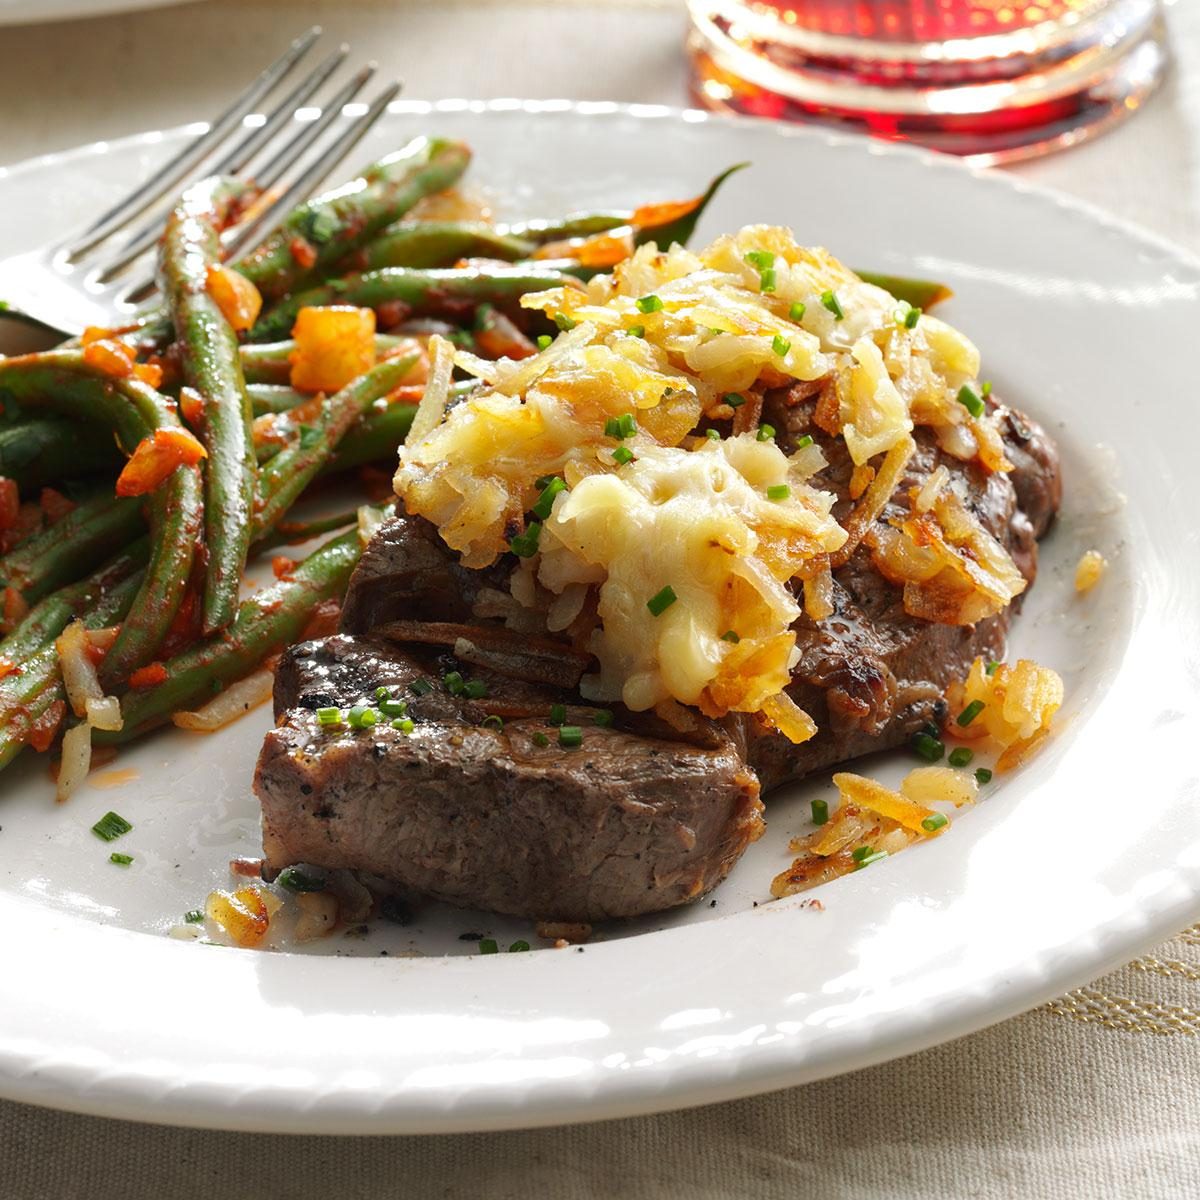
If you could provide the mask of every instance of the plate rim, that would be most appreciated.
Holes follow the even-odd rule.
[[[695,1063],[678,1065],[666,1090],[647,1084],[645,1075],[630,1075],[630,1085],[593,1091],[583,1098],[560,1095],[557,1110],[542,1100],[539,1113],[514,1104],[482,1110],[466,1105],[430,1111],[431,1120],[415,1119],[411,1103],[326,1109],[289,1103],[279,1093],[242,1093],[234,1098],[183,1096],[186,1085],[149,1097],[142,1075],[109,1073],[85,1086],[66,1068],[22,1070],[0,1046],[0,1097],[76,1112],[200,1128],[312,1133],[455,1132],[512,1129],[581,1122],[699,1106],[814,1081],[920,1051],[997,1023],[1096,977],[1163,939],[1200,914],[1200,882],[1189,883],[1178,868],[1174,876],[1176,899],[1159,903],[1150,919],[1093,928],[1104,935],[1104,954],[1089,942],[1058,958],[1052,980],[1029,966],[1020,981],[1008,981],[999,1005],[992,993],[959,997],[949,1022],[913,1025],[905,1010],[873,1025],[870,1043],[812,1066],[787,1055],[737,1057],[733,1072],[712,1071],[703,1082],[687,1078]],[[1023,178],[971,165],[918,147],[873,141],[861,135],[659,105],[499,98],[492,100],[398,101],[389,106],[389,115],[417,116],[444,113],[555,113],[592,118],[613,116],[771,129],[787,138],[862,149],[864,153],[911,158],[926,168],[963,172],[990,187],[1005,188],[1073,212],[1200,275],[1200,255],[1101,207]],[[85,160],[92,156],[176,138],[205,128],[202,122],[168,128],[50,152],[0,168],[0,180]],[[110,928],[109,934],[141,938],[143,934]],[[221,948],[212,953],[241,955],[247,952]],[[879,1032],[898,1019],[899,1032]]]

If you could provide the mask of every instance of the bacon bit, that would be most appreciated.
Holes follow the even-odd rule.
[[[179,411],[185,423],[194,430],[200,430],[204,424],[205,416],[205,401],[197,391],[185,385],[180,392],[178,405]]]
[[[15,481],[6,477],[0,477],[0,530],[9,530],[16,526],[20,513],[20,505],[19,490]]]
[[[162,385],[164,371],[160,365],[152,363],[139,363],[134,366],[133,371],[136,378],[150,387],[156,389]]]
[[[329,598],[322,601],[313,609],[305,626],[301,633],[299,640],[304,641],[330,636],[337,632],[341,614],[341,603],[335,598]]]
[[[105,339],[96,341],[85,346],[82,356],[84,362],[109,378],[122,379],[133,373],[136,355],[134,349],[123,342]]]
[[[56,700],[31,724],[28,739],[30,745],[39,753],[45,753],[53,743],[66,711],[65,701]]]
[[[5,586],[3,593],[3,601],[2,605],[3,625],[6,630],[10,630],[28,615],[29,606],[19,591],[11,586]]]
[[[206,456],[205,449],[192,433],[182,428],[158,429],[140,442],[117,479],[115,492],[117,496],[139,496],[154,491],[178,466],[193,466]]]
[[[39,500],[41,510],[45,517],[48,524],[52,526],[64,518],[78,506],[72,501],[54,488],[44,487],[41,491]]]
[[[272,558],[271,564],[273,573],[277,580],[286,580],[290,577],[296,566],[296,560],[286,556],[279,555]]]
[[[219,264],[209,264],[206,276],[206,290],[234,330],[239,332],[252,328],[259,315],[263,302],[261,295],[253,283],[239,272]]]
[[[853,469],[848,486],[848,492],[851,499],[859,500],[876,475],[875,469],[868,464],[862,464]]]
[[[289,244],[289,250],[294,262],[306,270],[315,265],[318,256],[315,248],[304,238],[297,236],[292,239]]]
[[[137,689],[145,689],[163,684],[168,678],[168,673],[164,664],[160,662],[154,662],[133,671],[128,680],[130,688]]]

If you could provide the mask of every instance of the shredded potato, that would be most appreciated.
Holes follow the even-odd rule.
[[[1104,557],[1097,550],[1088,550],[1081,557],[1077,565],[1074,580],[1075,591],[1079,593],[1085,593],[1091,590],[1100,580],[1108,565]]]
[[[956,398],[964,385],[978,390],[979,351],[951,326],[924,315],[912,328],[897,319],[896,298],[863,280],[823,250],[804,248],[784,227],[750,226],[697,252],[642,245],[604,276],[524,296],[521,305],[553,319],[563,332],[537,355],[487,361],[432,338],[429,380],[393,481],[409,512],[430,520],[467,568],[486,568],[511,549],[521,557],[509,583],[513,599],[547,628],[587,640],[600,668],[581,684],[588,699],[618,700],[640,712],[673,700],[718,718],[732,711],[759,713],[797,742],[816,732],[812,720],[783,695],[797,652],[792,624],[803,614],[818,622],[834,612],[832,574],[864,539],[905,590],[906,605],[929,620],[968,625],[998,611],[1026,586],[1010,557],[948,489],[946,471],[929,483],[904,528],[877,539],[880,520],[914,454],[914,426],[929,425],[949,452],[970,459],[1002,444],[991,412],[974,418]],[[759,428],[763,391],[793,382],[820,382],[819,426],[843,439],[857,470],[860,497],[843,530],[831,515],[833,497],[806,482],[826,464],[817,445],[802,446],[790,462]],[[448,406],[451,365],[482,381],[463,401]],[[733,436],[715,440],[694,436],[702,416],[732,422]],[[547,478],[566,486],[539,504]],[[538,629],[505,610],[509,627]]]

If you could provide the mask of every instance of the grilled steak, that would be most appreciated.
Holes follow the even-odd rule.
[[[797,746],[752,716],[733,714],[719,724],[699,718],[683,732],[618,707],[612,729],[588,724],[586,713],[567,718],[587,726],[582,749],[562,749],[546,719],[552,703],[579,704],[578,696],[470,667],[470,674],[487,684],[487,701],[473,702],[439,688],[419,698],[407,695],[416,729],[331,733],[317,724],[316,707],[371,702],[379,685],[404,689],[420,674],[436,678],[457,665],[446,650],[397,643],[379,635],[395,620],[481,623],[473,610],[482,587],[504,588],[505,565],[481,573],[465,570],[427,522],[401,513],[380,529],[354,575],[344,609],[341,636],[296,646],[284,657],[276,681],[277,728],[266,739],[254,784],[263,806],[265,863],[270,872],[295,862],[367,870],[444,901],[534,918],[587,921],[656,911],[689,901],[717,884],[761,829],[759,792],[860,755],[904,743],[924,722],[944,715],[943,691],[978,655],[1001,658],[1012,608],[971,628],[927,623],[904,612],[900,591],[880,575],[863,546],[834,575],[834,614],[817,624],[802,616],[796,627],[800,655],[788,693],[818,722],[819,734]],[[941,453],[927,429],[916,430],[918,450],[881,521],[906,512],[908,491],[943,463],[969,495],[973,513],[1008,550],[1030,583],[1036,574],[1037,540],[1049,527],[1062,495],[1057,454],[1041,428],[1018,413],[1005,413],[1001,426],[1013,473],[991,474]],[[763,409],[785,451],[805,434],[820,442],[830,464],[813,482],[837,494],[839,519],[850,509],[850,467],[843,444],[813,425],[814,398],[804,385],[768,394]],[[481,725],[489,712],[505,716],[502,730]]]

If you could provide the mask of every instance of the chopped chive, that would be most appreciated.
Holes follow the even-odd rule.
[[[510,944],[508,949],[510,953],[515,952],[526,952],[531,950],[530,944],[524,940],[516,940]]]
[[[425,695],[433,691],[433,686],[429,681],[423,678],[416,678],[409,686],[410,691],[419,696]]]
[[[811,435],[804,435],[796,441],[795,446],[797,450],[805,448],[812,445],[814,440]]]
[[[626,336],[637,338],[644,338],[645,334],[645,326],[640,324],[629,327],[626,331]]]
[[[811,811],[813,824],[820,826],[828,822],[829,818],[829,809],[828,802],[822,799],[815,799],[811,801]]]
[[[760,291],[763,293],[771,293],[775,291],[777,286],[776,271],[772,268],[766,268],[760,272]]]
[[[939,813],[935,813],[921,822],[922,829],[927,832],[933,833],[944,827],[948,824],[948,818],[943,814]]]
[[[444,675],[442,681],[449,692],[453,695],[457,695],[463,692],[465,684],[463,677],[459,671],[450,671]]]
[[[992,381],[988,380],[982,383],[981,390],[981,395],[986,398],[992,391]]]
[[[347,722],[351,728],[362,729],[374,726],[377,721],[377,715],[374,709],[360,705],[355,705],[347,712]]]
[[[316,710],[316,717],[319,725],[324,726],[329,726],[340,725],[343,720],[341,710],[335,707],[323,707]]]
[[[127,854],[116,852],[110,854],[109,861],[114,864],[124,866],[128,866],[134,861],[132,856]]]
[[[748,251],[744,256],[744,260],[752,266],[761,271],[771,268],[774,264],[775,260],[775,256],[772,252],[759,250]]]
[[[993,774],[990,769],[981,767],[975,770],[975,777],[978,783],[982,785],[990,782],[992,778]]]
[[[796,301],[791,304],[789,310],[789,317],[792,321],[797,323],[801,321],[806,311],[806,305],[802,302]]]
[[[745,405],[745,397],[737,393],[729,393],[725,398],[725,403],[735,409]]]
[[[919,321],[922,314],[922,309],[912,305],[905,314],[903,324],[906,329],[911,330],[915,328]]]
[[[863,857],[857,861],[855,869],[862,869],[889,856],[886,850],[878,850]]]
[[[286,890],[296,893],[307,893],[320,891],[324,889],[327,881],[324,874],[316,874],[298,866],[290,866],[283,869],[276,878],[276,882]]]
[[[558,476],[553,473],[538,477],[535,481],[534,485],[539,491],[547,487],[552,480]]]
[[[961,768],[966,766],[973,760],[974,752],[966,747],[960,747],[953,750],[948,756],[947,761],[950,766],[956,768]]]
[[[462,690],[465,695],[471,699],[480,699],[486,697],[488,693],[487,685],[481,681],[477,680],[469,680],[465,684]]]
[[[388,718],[398,718],[407,715],[408,707],[406,702],[401,700],[386,700],[379,703],[379,708],[382,714]]]
[[[478,950],[480,954],[494,954],[498,953],[499,948],[496,940],[492,938],[482,938],[478,944]]]
[[[603,709],[598,709],[593,715],[593,723],[598,726],[605,727],[612,727],[614,720],[614,715],[611,710]]]
[[[647,601],[647,607],[653,616],[657,617],[677,601],[677,596],[672,587],[667,585]]]
[[[721,435],[718,430],[711,428],[706,431],[706,437],[712,441],[721,441]]]
[[[651,294],[640,298],[636,300],[636,305],[639,311],[645,314],[661,311],[663,307],[663,303],[657,295]]]
[[[415,724],[412,718],[406,717],[394,719],[391,723],[391,727],[407,735],[412,733],[415,728]]]
[[[503,718],[495,714],[490,714],[480,724],[486,728],[493,728],[499,731],[503,730],[504,724]]]
[[[835,292],[831,290],[827,290],[821,294],[821,305],[834,316],[839,321],[845,318],[845,313]]]
[[[625,465],[634,460],[634,453],[627,447],[622,445],[615,448],[612,453],[613,460],[619,465]]]
[[[1000,661],[992,660],[988,662],[985,668],[985,674],[989,676],[994,675],[1001,665]]]
[[[979,396],[967,385],[963,385],[957,395],[957,399],[970,413],[973,417],[978,418],[984,415],[986,408]]]
[[[549,739],[545,733],[537,730],[532,736],[532,741],[539,747],[543,748],[549,746]]]
[[[764,423],[759,426],[756,436],[757,441],[764,442],[771,440],[775,437],[776,431],[774,427],[768,423]]]
[[[622,426],[619,418],[610,417],[605,421],[604,432],[605,436],[620,439],[626,436],[622,431]]]
[[[767,498],[773,501],[780,501],[786,499],[790,496],[790,487],[784,483],[767,487]]]
[[[922,731],[914,735],[911,744],[913,750],[919,757],[930,763],[940,760],[945,752],[944,744],[940,739]]]
[[[965,707],[956,719],[959,726],[964,727],[969,726],[973,721],[985,707],[985,702],[978,700],[974,700]]]
[[[550,707],[549,724],[556,726],[561,726],[565,723],[567,714],[565,705],[561,703],[556,703]]]
[[[631,413],[623,413],[617,419],[620,432],[619,436],[623,438],[627,438],[635,436],[637,432],[637,425],[635,419]]]
[[[792,343],[780,334],[776,334],[773,338],[772,343],[773,352],[780,357],[784,357],[789,353]]]
[[[580,726],[564,725],[559,728],[558,739],[560,745],[570,748],[577,748],[582,745],[583,734]]]
[[[721,635],[721,639],[732,644],[736,644],[740,642],[740,637],[733,629],[729,629]]]
[[[557,313],[554,318],[554,322],[560,331],[567,332],[575,328],[577,322],[565,313]]]
[[[536,344],[539,351],[543,351],[549,347],[553,341],[551,335],[545,334],[537,336]]]
[[[537,521],[531,521],[523,533],[513,537],[509,543],[510,550],[520,558],[532,558],[538,551],[538,544],[542,527]]]
[[[872,848],[868,845],[863,845],[856,848],[852,853],[852,859],[856,862],[862,861],[873,853]]]
[[[375,691],[375,697],[377,701],[381,701],[391,699],[391,694],[389,688],[382,686],[378,686]]]
[[[112,841],[132,830],[133,825],[114,811],[110,811],[92,826],[92,832],[103,840]]]
[[[567,486],[562,478],[555,476],[545,485],[531,510],[535,516],[543,520],[547,519],[550,515],[555,498],[559,493],[567,490]]]
[[[205,920],[204,913],[200,910],[190,910],[184,914],[184,922],[190,924],[196,924],[201,923]]]

